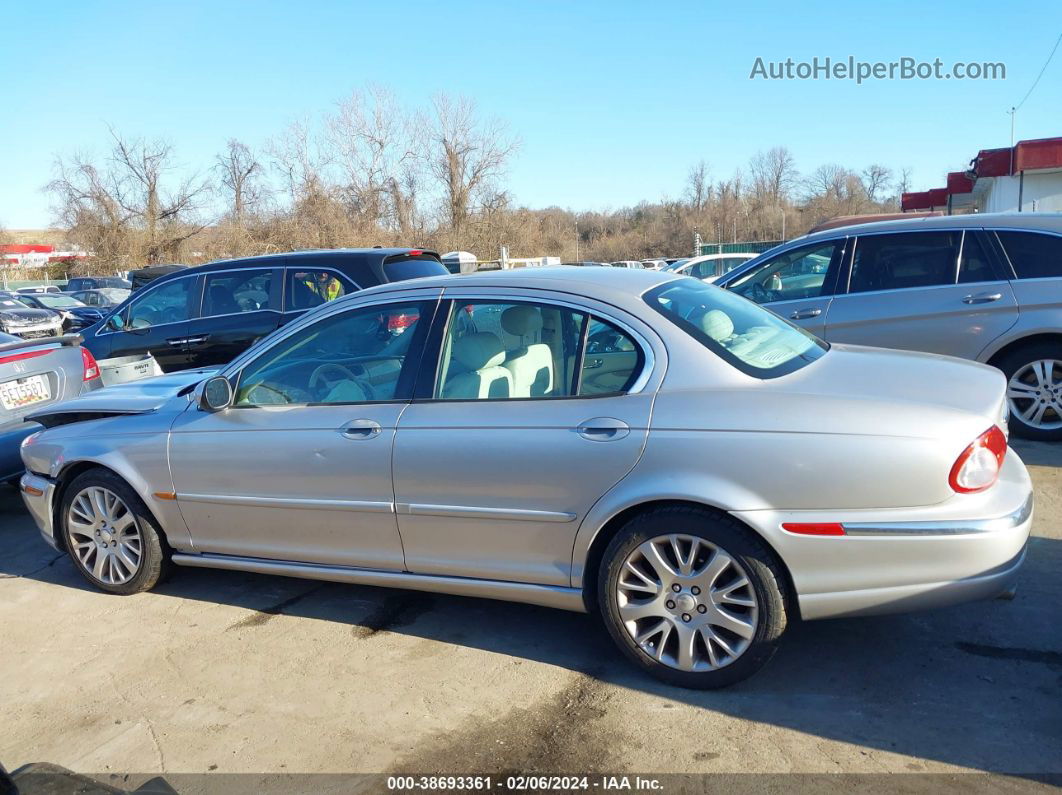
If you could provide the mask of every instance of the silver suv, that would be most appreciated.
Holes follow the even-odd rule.
[[[1062,440],[1062,214],[1009,213],[935,217],[872,223],[834,229],[798,238],[772,250],[715,282],[761,304],[829,341],[945,354],[992,364],[1006,374],[1013,431],[1029,439]]]

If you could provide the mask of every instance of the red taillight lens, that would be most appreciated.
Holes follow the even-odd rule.
[[[6,364],[12,362],[33,358],[46,355],[51,352],[55,348],[47,350],[42,350],[18,353],[5,356],[0,356],[0,364]]]
[[[949,486],[958,493],[975,493],[991,487],[996,481],[1007,451],[1007,438],[999,426],[992,426],[963,451],[955,462],[949,475]]]
[[[407,256],[412,257],[418,257],[423,255],[423,251],[418,249],[412,249],[407,252]]]
[[[81,347],[81,353],[83,364],[83,381],[87,382],[100,377],[100,372],[98,364],[93,355],[88,349]]]

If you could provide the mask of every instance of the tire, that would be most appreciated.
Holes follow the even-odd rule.
[[[96,588],[109,593],[127,595],[149,590],[168,576],[170,570],[169,549],[156,522],[141,499],[129,485],[114,473],[104,469],[91,469],[76,476],[63,491],[58,523],[66,549],[79,572]],[[107,558],[117,558],[108,563]]]
[[[998,367],[1003,371],[1008,383],[1007,395],[1010,412],[1010,427],[1015,435],[1029,439],[1047,441],[1062,440],[1062,343],[1041,342],[1025,346],[1009,353],[999,360]],[[1046,410],[1038,427],[1022,419],[1023,412],[1035,407],[1037,397],[1045,401]],[[1040,383],[1034,366],[1036,362],[1048,362],[1054,362],[1049,384]],[[1029,399],[1010,397],[1016,385],[1020,390],[1029,392]]]
[[[750,677],[769,661],[787,624],[784,574],[775,556],[757,536],[736,520],[692,507],[677,506],[654,509],[634,517],[623,526],[605,549],[597,585],[598,606],[607,630],[624,654],[641,669],[668,684],[697,689],[719,689]],[[680,642],[693,636],[685,655],[680,655]],[[652,576],[661,566],[663,560],[670,569],[661,576]],[[670,628],[653,635],[655,628],[670,624]],[[650,563],[655,548],[657,565]],[[680,592],[668,589],[678,584]]]

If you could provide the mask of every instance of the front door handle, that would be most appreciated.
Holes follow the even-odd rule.
[[[190,337],[186,338],[182,341],[186,344],[199,344],[207,341],[210,335],[200,335],[202,336]]]
[[[593,441],[612,441],[622,439],[630,434],[630,425],[618,419],[606,417],[600,417],[584,421],[576,428],[579,435],[586,439]]]
[[[172,339],[167,339],[166,341],[168,345],[173,346],[179,346],[185,344],[188,340],[185,338],[174,338]]]
[[[352,440],[373,438],[379,435],[381,431],[381,427],[379,423],[368,419],[358,419],[347,423],[339,429],[341,433],[344,437]]]
[[[962,300],[964,304],[980,304],[993,302],[999,300],[1003,297],[1002,293],[980,293],[965,296]]]
[[[807,308],[794,311],[789,316],[790,319],[795,320],[809,319],[821,315],[823,309],[817,308]]]

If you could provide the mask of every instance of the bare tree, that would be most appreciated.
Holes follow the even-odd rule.
[[[229,205],[229,221],[231,229],[231,256],[239,256],[244,254],[247,216],[249,212],[254,212],[263,197],[263,188],[260,180],[263,168],[252,152],[246,145],[236,139],[230,139],[224,152],[217,155],[215,166],[221,188],[225,194]]]
[[[863,169],[861,176],[862,182],[867,198],[872,202],[878,202],[885,198],[884,194],[892,180],[893,174],[892,170],[885,166],[878,164],[872,164]]]
[[[902,193],[910,192],[911,188],[911,175],[912,169],[909,167],[903,167],[900,172],[900,176],[897,182],[897,193],[902,197]]]
[[[440,183],[445,198],[444,214],[451,231],[459,233],[472,211],[474,202],[494,193],[494,182],[502,176],[510,159],[518,147],[518,140],[509,135],[504,124],[497,120],[482,121],[476,118],[474,102],[466,98],[452,98],[440,93],[434,100],[434,118],[429,134],[428,166],[431,173]]]
[[[711,193],[710,174],[708,164],[703,159],[690,168],[687,177],[686,196],[690,209],[696,212],[701,212],[708,203]]]
[[[763,203],[778,205],[788,200],[790,193],[800,179],[792,153],[786,147],[775,147],[765,152],[757,153],[751,160],[749,167],[754,195]]]

